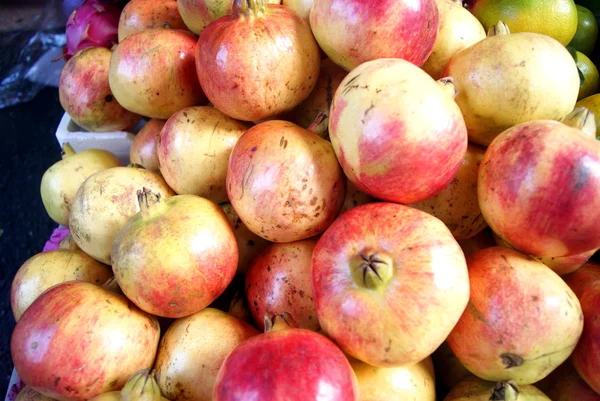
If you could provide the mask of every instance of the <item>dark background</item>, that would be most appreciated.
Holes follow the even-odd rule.
[[[55,137],[55,132],[63,113],[58,98],[58,89],[49,87],[44,89],[30,102],[0,109],[0,134],[2,138],[0,145],[0,282],[0,397],[4,398],[13,367],[10,352],[10,336],[13,330],[15,321],[10,306],[10,288],[13,277],[17,270],[28,258],[41,251],[56,225],[47,215],[42,203],[39,188],[41,178],[46,169],[60,159],[60,148]]]

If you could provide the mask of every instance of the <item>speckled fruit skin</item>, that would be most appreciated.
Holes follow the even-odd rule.
[[[126,109],[150,118],[168,119],[173,113],[185,107],[206,104],[206,99],[199,84],[195,69],[195,52],[197,37],[191,32],[173,29],[156,28],[138,32],[129,36],[115,48],[110,62],[109,83],[115,97]]]
[[[344,202],[346,180],[335,156],[331,143],[315,134],[292,123],[279,120],[272,120],[254,126],[242,135],[231,153],[227,178],[227,194],[234,208],[243,222],[250,230],[263,238],[273,242],[289,242],[309,238],[321,233],[335,220]]]
[[[358,206],[341,215],[320,238],[314,250],[312,263],[313,289],[318,319],[324,331],[348,354],[371,365],[383,367],[408,366],[426,358],[443,342],[460,317],[468,302],[469,286],[466,262],[462,251],[448,229],[439,219],[416,209],[393,203],[381,202]],[[376,288],[366,287],[353,272],[355,263],[375,255],[386,260],[386,271],[378,273],[384,278]]]
[[[434,368],[431,358],[428,357],[422,361],[406,367],[380,368],[372,366],[351,358],[351,364],[356,375],[360,394],[360,401],[396,401],[401,400],[436,401],[435,381]]]
[[[317,331],[319,327],[314,304],[312,288],[311,262],[313,249],[316,244],[316,239],[309,239],[283,244],[272,244],[252,260],[246,276],[245,287],[250,311],[258,328],[264,331],[264,314],[275,315],[285,313],[290,313],[297,327]]]
[[[199,106],[182,109],[178,111],[169,118],[160,133],[157,150],[161,174],[169,185],[174,190],[179,194],[189,194],[201,196],[218,203],[227,201],[226,180],[229,157],[233,148],[241,135],[248,129],[249,125],[233,119],[213,107],[207,106]]]
[[[140,310],[125,297],[90,283],[78,281],[71,281],[54,286],[39,297],[25,312],[15,327],[11,342],[11,353],[15,368],[23,382],[45,395],[58,400],[71,401],[84,401],[107,391],[119,390],[134,372],[151,366],[154,360],[159,340],[159,326],[156,318]]]
[[[209,25],[200,36],[196,52],[196,61],[198,78],[207,97],[216,108],[233,118],[245,121],[260,121],[290,110],[307,98],[317,83],[320,65],[319,49],[308,24],[287,7],[279,5],[267,4],[262,12],[258,8],[250,10],[248,18],[235,8],[239,6],[234,5],[233,13],[220,18]]]
[[[120,43],[127,37],[139,31],[156,28],[188,30],[178,10],[178,5],[176,0],[131,0],[126,4],[121,13],[119,21],[118,32],[118,39]]]
[[[113,270],[118,283],[124,294],[143,310],[158,316],[173,318],[188,316],[205,308],[223,292],[232,280],[236,272],[238,260],[238,249],[233,231],[222,210],[212,201],[193,195],[177,195],[160,201],[149,208],[147,216],[144,209],[127,221],[114,240],[111,256]]]
[[[555,121],[540,120],[520,124],[503,132],[487,149],[479,170],[478,197],[483,216],[495,233],[515,248],[525,253],[539,257],[556,257],[573,255],[600,248],[600,143],[576,129]]]
[[[165,198],[175,194],[159,174],[144,169],[133,167],[116,167],[98,172],[87,178],[77,192],[73,200],[69,225],[70,230],[75,242],[84,252],[105,264],[111,265],[110,254],[114,239],[123,225],[140,210],[136,193],[145,187],[155,192],[159,192]]]
[[[315,0],[310,15],[310,24],[314,35],[323,51],[337,64],[349,71],[362,63],[379,58],[398,58],[406,60],[418,66],[422,65],[432,52],[439,28],[439,15],[435,0],[385,0],[375,1],[353,0]]]
[[[166,122],[166,120],[156,119],[151,119],[144,125],[136,135],[132,142],[130,150],[130,159],[131,163],[138,164],[148,170],[158,172],[159,170],[159,163],[157,151],[157,143],[162,128]]]
[[[188,317],[176,320],[169,328],[160,342],[155,367],[157,379],[162,394],[172,401],[212,401],[212,395],[218,371],[226,358],[236,347],[246,340],[260,333],[249,324],[217,309],[207,308]]]
[[[12,282],[10,296],[12,311],[17,322],[25,310],[47,289],[57,284],[67,281],[76,280],[87,281],[99,285],[104,284],[113,274],[109,267],[97,261],[83,252],[63,249],[39,253],[28,259],[18,270]]]
[[[282,400],[291,401],[317,401],[324,399],[331,401],[359,401],[356,378],[346,357],[329,339],[312,331],[304,329],[288,329],[269,332],[251,338],[239,346],[227,357],[218,374],[213,397],[214,401]]]
[[[486,401],[498,399],[501,400],[509,400],[511,396],[507,394],[499,393],[492,397],[496,383],[482,380],[476,377],[468,377],[456,385],[444,399],[444,401]],[[518,387],[518,401],[552,401],[541,391],[533,385],[523,385]]]
[[[449,94],[425,72],[407,61],[396,59],[377,59],[363,64],[351,71],[344,79],[334,95],[329,122],[329,135],[336,154],[347,177],[363,192],[382,200],[406,204],[415,203],[437,194],[452,181],[463,161],[467,147],[467,131],[460,110]]]
[[[109,84],[109,68],[112,52],[108,49],[100,47],[82,49],[68,60],[61,72],[59,80],[59,99],[62,107],[77,125],[89,131],[96,132],[104,132],[130,130],[137,124],[141,117],[125,108],[115,98]]]
[[[463,315],[448,337],[447,341],[455,355],[467,369],[480,378],[491,381],[513,380],[518,384],[530,384],[541,380],[568,358],[580,338],[583,326],[583,319],[581,307],[575,295],[558,275],[536,259],[506,247],[491,247],[479,251],[469,257],[468,262],[471,293],[468,306]]]
[[[457,240],[467,239],[476,235],[488,226],[481,213],[477,196],[477,184],[479,168],[484,155],[485,149],[475,145],[469,144],[463,161],[456,175],[448,185],[440,192],[434,196],[410,206],[431,214],[444,222]]]

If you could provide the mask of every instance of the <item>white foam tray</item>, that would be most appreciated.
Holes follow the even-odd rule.
[[[76,152],[88,149],[103,149],[114,153],[121,161],[123,165],[127,165],[131,159],[129,157],[131,145],[136,133],[141,129],[146,122],[143,118],[131,132],[121,131],[96,133],[87,131],[77,125],[66,112],[64,114],[56,131],[56,138],[60,146],[64,143],[70,143]]]

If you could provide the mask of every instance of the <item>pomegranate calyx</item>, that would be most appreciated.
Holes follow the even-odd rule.
[[[70,143],[66,142],[62,144],[62,148],[61,155],[62,159],[65,159],[72,156],[76,154],[76,152]]]
[[[264,0],[234,0],[233,9],[233,15],[239,17],[243,16],[246,17],[255,17],[264,14],[266,9],[266,5]]]
[[[121,391],[120,395],[123,401],[160,401],[161,397],[161,392],[154,376],[154,371],[149,368],[146,368],[134,373],[129,379]]]
[[[510,34],[510,30],[506,23],[503,23],[505,22],[499,20],[496,24],[490,27],[487,33],[487,37],[494,36],[506,35]]]
[[[233,316],[241,320],[246,321],[250,321],[250,315],[247,307],[246,300],[245,296],[239,292],[236,292],[230,303],[228,313]]]
[[[273,331],[279,331],[297,327],[292,317],[289,313],[285,312],[278,314],[274,315],[266,313],[264,317],[264,321],[265,333]]]
[[[592,138],[596,138],[596,126],[594,114],[591,111],[584,107],[576,108],[570,113],[564,117],[561,121],[564,124],[577,129],[580,130],[583,134]]]
[[[445,77],[436,81],[436,82],[442,89],[447,95],[453,99],[458,95],[458,91],[457,90],[454,83],[454,79],[451,77]]]
[[[513,380],[509,380],[496,383],[489,401],[517,401],[519,397],[519,390],[517,385]]]
[[[380,290],[384,288],[392,277],[393,271],[393,262],[390,256],[383,252],[367,250],[354,256],[350,263],[351,273],[356,284],[367,289]]]
[[[165,204],[161,200],[162,197],[160,193],[155,193],[145,187],[141,190],[137,190],[137,196],[141,214],[142,214],[143,218],[149,218],[153,216],[163,208],[161,207]]]

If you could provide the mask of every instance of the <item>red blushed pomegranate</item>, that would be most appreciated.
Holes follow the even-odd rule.
[[[206,99],[199,84],[195,69],[194,54],[198,37],[189,32],[175,29],[154,28],[134,33],[121,42],[114,51],[110,62],[109,79],[110,87],[115,97],[126,109],[150,118],[168,119],[175,112],[186,107],[205,104]]]
[[[322,335],[306,329],[291,328],[279,317],[275,317],[275,325],[269,324],[266,333],[252,337],[234,349],[229,355],[219,370],[213,395],[213,401],[285,400],[290,401],[359,401],[356,378],[346,357],[335,344]]]
[[[245,132],[239,139],[230,155],[226,182],[228,198],[242,221],[250,230],[263,238],[273,242],[290,242],[305,239],[322,233],[336,218],[344,202],[346,180],[335,156],[331,143],[311,132],[292,123],[279,120],[273,120],[256,125]]]
[[[310,15],[310,24],[314,35],[323,51],[336,63],[349,71],[362,63],[379,58],[401,58],[421,67],[433,50],[439,27],[439,15],[435,0],[383,0],[375,1],[353,0],[315,0]]]
[[[248,121],[264,120],[290,110],[307,98],[317,83],[320,65],[319,49],[308,24],[290,9],[282,5],[265,4],[265,0],[234,0],[232,13],[215,20],[203,30],[199,40],[196,52],[196,62],[198,77],[205,94],[215,107],[232,118]]]
[[[461,112],[453,99],[454,90],[451,80],[435,81],[421,69],[406,61],[398,59],[380,59],[364,63],[349,73],[343,80],[334,96],[329,121],[329,135],[336,154],[347,177],[363,192],[380,199],[397,203],[410,204],[424,200],[442,191],[455,177],[464,159],[467,149],[467,132]]]
[[[478,190],[479,203],[485,219],[493,230],[513,247],[525,253],[539,257],[557,257],[574,255],[600,248],[600,143],[580,130],[557,121],[537,120],[518,125],[505,131],[496,138],[486,151],[479,171]]]
[[[316,243],[315,238],[290,243],[270,245],[252,261],[247,273],[245,285],[249,308],[259,329],[264,329],[264,318],[265,314],[273,315],[285,313],[289,313],[298,327],[316,331],[319,327],[314,304],[312,289],[311,260],[314,247]]]
[[[126,130],[132,129],[140,119],[140,116],[124,108],[114,97],[109,84],[109,68],[112,52],[108,49],[101,47],[85,48],[76,53],[74,57],[70,58],[61,72],[59,83],[59,98],[61,105],[77,125],[89,131],[96,132],[102,132]]]
[[[313,253],[312,265],[313,289],[318,319],[324,331],[348,354],[371,365],[383,367],[408,366],[426,358],[443,342],[460,317],[468,302],[469,292],[468,274],[464,255],[447,227],[438,219],[426,213],[410,207],[391,203],[381,202],[358,206],[341,215],[319,239]]]
[[[157,172],[159,171],[159,163],[157,151],[157,143],[162,128],[165,124],[167,120],[152,119],[148,121],[136,135],[132,142],[130,150],[130,159],[131,163],[138,164],[144,167],[145,169]]]
[[[546,378],[542,381],[534,385],[548,395],[552,401],[600,401],[600,395],[591,389],[581,378],[569,362],[566,362],[555,370]]]
[[[58,400],[84,401],[105,392],[121,389],[132,374],[141,369],[151,366],[156,355],[160,330],[156,318],[140,310],[125,297],[93,284],[81,281],[71,281],[56,285],[45,292],[26,310],[17,323],[11,339],[11,353],[15,368],[23,382],[45,395]]]
[[[587,286],[597,281],[600,281],[600,264],[593,262],[588,262],[582,266],[574,272],[563,277],[564,280],[578,297],[581,298],[583,292]]]
[[[571,360],[573,365],[583,380],[596,392],[600,395],[600,280],[595,280],[586,286],[582,291],[579,299],[583,310],[584,326],[582,335],[572,355]]]
[[[469,257],[468,262],[471,293],[468,306],[447,340],[455,355],[466,368],[480,378],[491,381],[513,380],[518,384],[530,384],[541,380],[567,359],[572,352],[582,332],[583,322],[581,307],[575,295],[558,275],[537,260],[512,249],[497,246],[480,250]]]
[[[176,0],[131,0],[125,6],[120,16],[118,30],[118,38],[120,43],[127,37],[139,31],[156,28],[166,28],[188,30],[178,10],[178,5]]]
[[[112,266],[118,283],[124,294],[143,310],[158,316],[176,318],[187,316],[200,311],[216,299],[229,285],[236,272],[238,260],[238,247],[233,231],[223,211],[215,204],[207,199],[192,195],[181,195],[161,200],[161,196],[144,188],[137,193],[141,211],[125,223],[114,241],[111,254]]]

